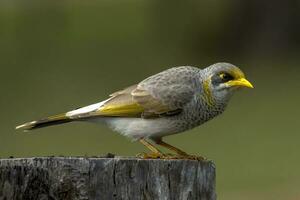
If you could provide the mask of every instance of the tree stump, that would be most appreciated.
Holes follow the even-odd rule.
[[[86,199],[95,200],[131,200],[140,199],[155,200],[160,199],[165,200],[182,199],[216,200],[215,185],[215,168],[213,162],[209,161],[177,160],[148,159],[148,160],[133,158],[116,157],[112,158],[64,157],[42,157],[40,158],[26,158],[0,159],[0,200],[88,200]]]

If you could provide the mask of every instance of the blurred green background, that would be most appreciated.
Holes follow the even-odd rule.
[[[28,134],[17,134],[13,127],[21,123],[101,101],[114,91],[138,82],[150,75],[173,66],[188,65],[204,67],[216,62],[224,61],[233,63],[243,69],[249,80],[254,83],[255,89],[238,92],[223,115],[193,130],[166,138],[167,141],[191,153],[203,155],[213,160],[217,167],[217,188],[219,200],[274,200],[278,199],[293,200],[300,199],[300,162],[299,158],[300,140],[299,128],[300,74],[300,1],[240,1],[236,0],[216,1],[147,1],[143,0],[51,1],[23,1],[1,0],[0,5],[0,80],[1,98],[0,157],[5,158],[10,156],[22,157],[58,155],[102,155],[110,152],[119,155],[133,155],[146,150],[141,144],[134,143],[102,126],[86,123],[75,123],[41,129]]]

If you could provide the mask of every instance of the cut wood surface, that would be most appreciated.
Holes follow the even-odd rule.
[[[105,157],[101,158],[81,157],[39,157],[37,158],[22,158],[0,159],[0,200],[88,200],[108,200],[112,199],[121,200],[129,200],[142,199],[152,200],[161,199],[165,200],[186,199],[216,200],[215,187],[215,168],[212,161],[205,161],[183,160],[143,159],[120,157],[109,158]]]

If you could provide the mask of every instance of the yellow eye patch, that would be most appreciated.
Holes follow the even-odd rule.
[[[219,73],[219,77],[222,79],[223,79],[227,76],[226,75],[225,73],[221,73],[220,75]]]

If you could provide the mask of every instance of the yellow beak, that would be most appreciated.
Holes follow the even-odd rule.
[[[236,86],[241,87],[254,88],[254,87],[247,79],[243,78],[238,78],[240,79],[230,81],[226,83],[230,86]]]

